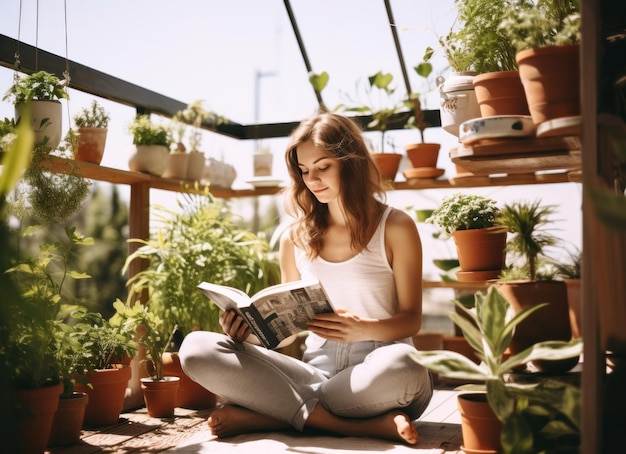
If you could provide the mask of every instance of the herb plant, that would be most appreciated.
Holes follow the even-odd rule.
[[[77,128],[107,128],[109,123],[110,117],[103,107],[94,99],[89,109],[83,108],[80,113],[74,116],[74,121]]]
[[[435,209],[430,217],[426,219],[425,223],[435,224],[449,234],[456,230],[462,230],[488,228],[498,225],[497,219],[500,211],[495,200],[483,196],[458,193],[451,196],[445,197],[440,205]]]
[[[129,131],[133,136],[133,145],[161,145],[169,148],[172,142],[172,136],[171,129],[164,125],[153,122],[148,115],[138,115],[129,126]]]
[[[3,100],[12,99],[14,105],[23,104],[34,100],[53,101],[63,99],[70,99],[66,89],[66,80],[61,80],[56,76],[45,71],[40,71],[21,78],[13,85],[9,89],[4,95]]]

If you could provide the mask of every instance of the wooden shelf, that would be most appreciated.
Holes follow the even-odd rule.
[[[445,281],[431,281],[423,280],[423,289],[432,288],[446,288],[464,290],[483,290],[489,287],[490,284],[487,282],[475,282]]]

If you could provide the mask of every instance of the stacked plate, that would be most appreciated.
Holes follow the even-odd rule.
[[[477,118],[466,121],[461,124],[459,128],[459,140],[464,144],[470,144],[477,141],[487,139],[505,138],[526,137],[533,137],[536,133],[536,127],[532,120],[531,116],[508,115],[497,116]]]

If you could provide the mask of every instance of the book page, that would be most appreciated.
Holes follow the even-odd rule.
[[[250,298],[246,293],[238,289],[231,287],[208,283],[209,282],[203,282],[198,285],[199,289],[223,311],[227,311],[232,309],[237,310],[237,308],[247,306],[250,304]]]

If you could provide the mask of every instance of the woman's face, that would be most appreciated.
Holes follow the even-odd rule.
[[[310,142],[305,142],[297,147],[296,153],[298,161],[298,165],[302,173],[302,177],[304,182],[307,187],[321,203],[328,203],[337,199],[340,192],[340,163],[338,159],[326,152],[316,147]]]

